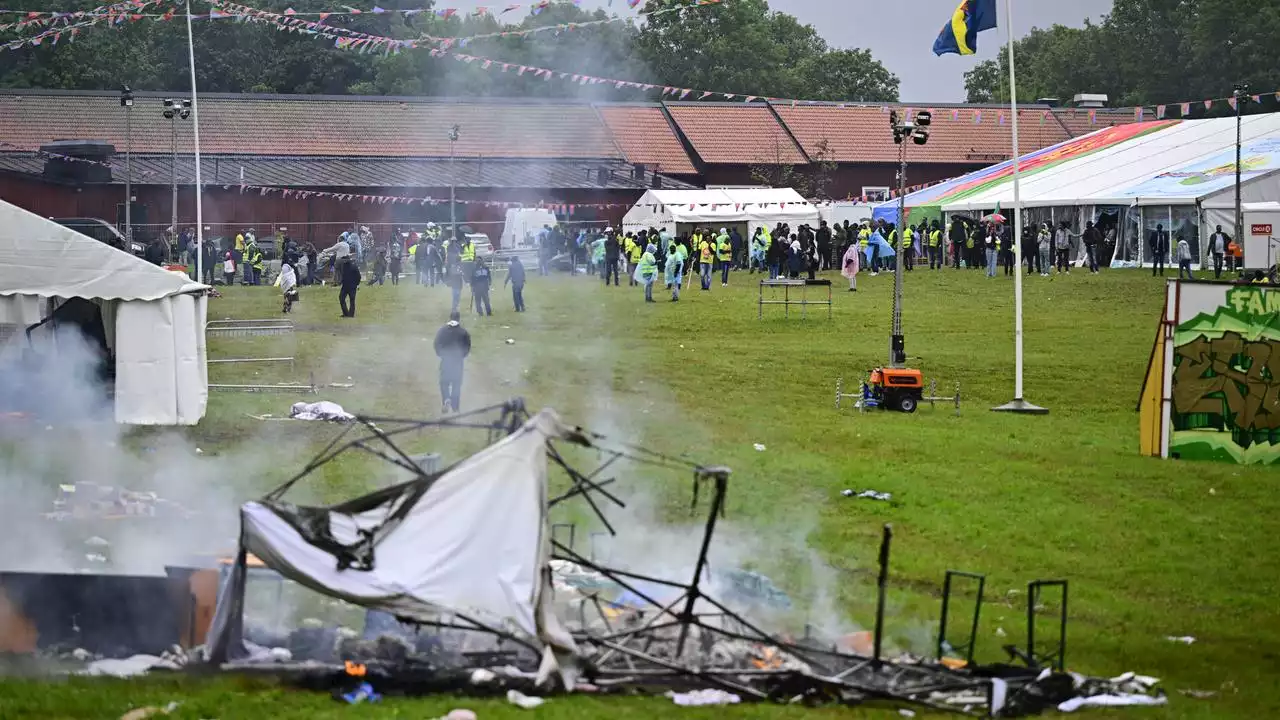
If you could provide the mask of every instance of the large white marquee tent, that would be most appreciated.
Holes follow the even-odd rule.
[[[623,230],[637,232],[651,228],[666,228],[676,235],[701,227],[715,230],[736,225],[749,238],[757,227],[767,226],[771,229],[779,223],[786,223],[794,228],[801,224],[819,225],[819,209],[790,188],[725,188],[698,190],[648,190],[625,215],[623,221]]]
[[[195,425],[205,414],[208,392],[205,337],[207,287],[0,200],[0,324],[15,330],[14,342],[25,342],[25,329],[50,317],[57,309],[73,299],[88,301],[100,309],[102,331],[115,368],[114,405],[116,422],[143,425]]]
[[[1068,222],[1076,233],[1090,220],[1114,234],[1113,264],[1121,266],[1152,262],[1148,239],[1158,225],[1169,231],[1175,245],[1178,235],[1187,239],[1196,257],[1203,260],[1208,238],[1218,225],[1235,237],[1234,212],[1236,119],[1158,121],[1107,128],[1022,157],[1021,197],[1026,222]],[[910,220],[954,215],[973,216],[1000,208],[1007,210],[1014,206],[1011,163],[1005,162],[909,195],[906,200]],[[1243,202],[1280,201],[1280,114],[1244,116],[1241,123]],[[896,202],[877,207],[877,217],[896,216]]]

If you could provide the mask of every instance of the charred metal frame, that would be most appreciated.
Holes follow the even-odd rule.
[[[945,575],[940,622],[936,652],[938,658],[946,657],[946,651],[948,647],[962,654],[966,664],[972,664],[976,643],[985,583],[985,575],[960,571],[948,570]],[[967,642],[959,644],[951,643],[947,640],[950,607],[953,594],[953,583],[955,579],[968,579],[978,581],[973,615]]]
[[[663,579],[609,566],[595,556],[595,532],[586,554],[575,550],[576,529],[569,523],[551,527],[552,557],[593,572],[642,601],[630,605],[632,625],[609,617],[607,602],[594,593],[583,596],[576,611],[582,627],[571,633],[583,652],[585,677],[603,687],[624,684],[687,688],[715,686],[749,699],[791,702],[808,699],[853,703],[872,701],[903,703],[941,711],[980,716],[992,712],[992,683],[990,678],[928,662],[890,660],[882,656],[891,528],[886,525],[880,555],[875,651],[871,657],[797,643],[790,638],[773,636],[714,597],[707,591],[708,557],[719,519],[725,517],[730,470],[668,456],[577,429],[568,439],[547,442],[547,458],[570,478],[570,488],[547,502],[550,508],[578,498],[594,513],[609,537],[619,534],[604,512],[609,505],[625,508],[623,501],[608,489],[617,479],[600,477],[620,459],[693,474],[691,511],[696,512],[704,487],[710,495],[693,575],[686,582]],[[490,443],[517,431],[529,416],[521,399],[432,421],[358,417],[297,474],[265,496],[266,501],[277,501],[300,480],[350,449],[371,454],[422,479],[446,472],[427,475],[395,441],[399,436],[429,428],[467,428],[488,431]],[[529,641],[455,612],[450,622],[416,623],[433,627],[486,633],[528,647]],[[599,452],[600,462],[585,473],[566,460],[556,443],[563,443]],[[732,655],[719,663],[715,651],[717,641],[749,645],[751,653],[762,653],[769,661],[753,663]],[[663,603],[641,589],[644,584],[678,591],[674,599]],[[964,703],[949,703],[936,692],[963,695]],[[244,562],[245,551],[241,549],[236,565]]]
[[[1052,668],[1062,672],[1065,668],[1065,653],[1067,618],[1068,584],[1066,580],[1037,580],[1028,584],[1027,604],[1027,659],[1036,666]],[[1044,651],[1037,651],[1036,628],[1037,607],[1040,603],[1042,590],[1060,588],[1061,592],[1061,601],[1059,611],[1059,632],[1056,647],[1050,647]]]

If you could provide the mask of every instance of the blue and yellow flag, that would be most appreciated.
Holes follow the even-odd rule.
[[[961,0],[952,18],[943,28],[933,46],[933,52],[939,56],[950,53],[965,55],[973,55],[977,49],[977,33],[997,27],[996,0]]]

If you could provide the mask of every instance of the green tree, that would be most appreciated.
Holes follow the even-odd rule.
[[[1280,46],[1273,39],[1280,35],[1280,3],[1228,0],[1114,0],[1113,11],[1098,24],[1087,23],[1079,29],[1056,26],[1046,30],[1036,29],[1016,43],[1019,99],[1049,96],[1067,99],[1080,92],[1104,92],[1115,105],[1155,105],[1229,96],[1234,82],[1248,82],[1256,92],[1270,93],[1280,86]],[[1007,101],[1007,55],[1003,49],[998,59],[981,63],[965,75],[967,96],[971,102]],[[1193,112],[1202,112],[1202,106],[1193,105]],[[1274,107],[1269,100],[1264,109]]]

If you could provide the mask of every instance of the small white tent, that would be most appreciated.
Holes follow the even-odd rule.
[[[699,190],[648,190],[627,213],[623,220],[623,231],[637,232],[651,228],[666,229],[677,235],[701,227],[715,229],[737,225],[746,237],[750,237],[757,227],[786,223],[794,228],[801,224],[819,225],[818,207],[807,201],[791,188],[727,188]]]
[[[205,415],[208,394],[205,339],[206,287],[13,205],[0,200],[0,324],[19,331],[47,319],[62,303],[74,298],[90,301],[101,309],[102,328],[115,365],[115,419],[119,423],[145,425],[194,425]]]

